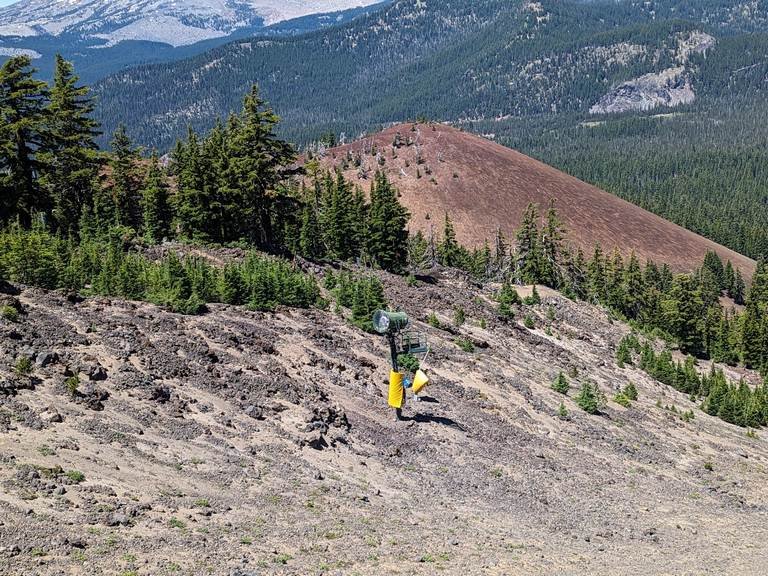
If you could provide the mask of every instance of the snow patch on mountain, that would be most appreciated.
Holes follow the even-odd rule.
[[[219,30],[188,26],[177,18],[169,16],[150,16],[131,23],[108,34],[94,34],[95,37],[107,40],[107,42],[103,47],[113,46],[123,41],[134,40],[139,40],[157,42],[169,44],[175,47],[194,43],[227,35],[227,33]]]
[[[229,35],[239,29],[273,24],[282,21],[312,14],[333,12],[375,4],[382,0],[23,0],[0,10],[0,36],[27,36],[75,34],[82,37],[104,39],[110,46],[125,40],[144,40],[161,42],[176,46],[194,43],[202,40]]]
[[[37,59],[42,57],[42,54],[34,50],[21,48],[16,48],[4,47],[0,46],[0,56],[27,56],[33,59]]]

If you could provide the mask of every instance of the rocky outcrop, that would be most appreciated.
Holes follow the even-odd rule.
[[[672,107],[692,103],[696,97],[690,79],[683,66],[664,70],[658,73],[647,74],[638,78],[622,83],[601,98],[589,111],[593,114],[604,114],[647,111],[659,107]]]

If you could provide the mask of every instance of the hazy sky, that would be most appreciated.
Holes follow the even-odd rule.
[[[5,6],[10,4],[16,1],[17,0],[0,0],[0,6]]]

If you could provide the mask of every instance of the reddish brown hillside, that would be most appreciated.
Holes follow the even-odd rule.
[[[520,153],[483,138],[440,124],[404,124],[389,128],[364,140],[330,149],[322,161],[326,167],[345,167],[345,175],[366,188],[376,168],[384,169],[402,194],[402,201],[412,212],[411,228],[428,232],[432,226],[439,234],[445,211],[450,214],[461,242],[472,247],[494,237],[499,225],[509,238],[520,223],[522,214],[529,203],[538,203],[543,211],[552,199],[569,231],[569,240],[590,254],[597,242],[609,251],[616,245],[626,254],[633,250],[641,257],[667,263],[677,271],[688,271],[700,264],[707,251],[714,250],[725,260],[729,259],[749,277],[755,267],[752,260],[676,225],[619,198]],[[393,146],[399,133],[401,145]]]

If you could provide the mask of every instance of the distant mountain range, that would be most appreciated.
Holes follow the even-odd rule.
[[[702,96],[712,97],[764,88],[768,62],[762,39],[768,26],[768,3],[710,0],[695,3],[672,0],[603,2],[479,0],[474,2],[402,0],[346,24],[297,37],[233,43],[184,61],[138,68],[106,79],[96,87],[102,101],[102,118],[108,131],[121,121],[130,126],[141,143],[166,149],[189,124],[200,129],[211,126],[215,117],[237,108],[250,83],[257,82],[284,120],[285,135],[303,142],[328,130],[355,135],[383,123],[421,116],[457,122],[575,113],[600,115],[689,105]],[[742,68],[735,83],[730,73]]]
[[[138,0],[23,0],[0,9],[0,57],[26,53],[37,59],[43,74],[49,74],[53,53],[60,52],[77,63],[81,74],[89,81],[125,67],[141,63],[173,60],[199,53],[229,41],[255,34],[277,35],[301,33],[346,21],[360,14],[363,8],[382,0]]]

